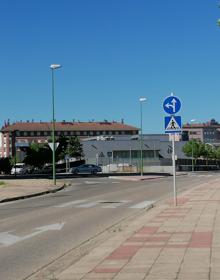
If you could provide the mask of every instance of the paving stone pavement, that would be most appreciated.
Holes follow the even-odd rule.
[[[63,188],[65,183],[59,182],[58,181],[55,187],[52,180],[46,179],[0,179],[0,183],[1,182],[5,184],[0,185],[0,202],[4,202],[23,198],[30,197],[37,195],[40,195],[51,192],[55,192]]]
[[[172,201],[163,201],[147,212],[139,216],[122,231],[114,233],[109,239],[105,241],[60,274],[56,275],[56,279],[63,280],[76,280],[103,279],[108,280],[112,279],[117,280],[208,280],[220,280],[220,179],[215,179],[209,184],[205,183],[196,188],[185,192],[178,197],[176,207],[174,207]]]

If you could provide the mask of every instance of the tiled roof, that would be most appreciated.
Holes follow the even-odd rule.
[[[118,122],[56,122],[55,125],[55,130],[60,131],[123,131],[136,131],[140,129],[138,128],[133,126]],[[48,131],[52,130],[52,122],[18,122],[13,124],[2,127],[1,131],[3,132],[16,131],[14,130],[25,131]]]

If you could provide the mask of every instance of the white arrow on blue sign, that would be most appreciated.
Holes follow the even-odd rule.
[[[166,113],[172,115],[176,114],[178,111],[179,113],[179,111],[181,107],[181,103],[180,99],[176,97],[171,95],[172,96],[170,96],[166,98],[165,99],[163,103],[163,108]]]
[[[181,120],[181,116],[166,116],[165,119],[165,133],[177,133],[181,132],[182,125]]]

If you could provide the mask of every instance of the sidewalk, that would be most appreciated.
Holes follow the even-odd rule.
[[[64,184],[63,184],[59,182],[58,181],[56,186],[53,185],[53,181],[48,179],[0,179],[1,184],[0,185],[0,203],[5,202],[32,197],[49,193],[58,191],[64,188]]]
[[[175,208],[172,201],[167,201],[161,202],[153,208],[141,214],[121,231],[112,232],[111,237],[90,252],[60,274],[54,279],[63,280],[76,280],[103,279],[108,280],[112,279],[117,280],[206,280],[220,280],[220,179],[215,179],[209,184],[205,183],[190,191],[185,192],[178,197],[178,204]]]
[[[139,181],[150,180],[154,179],[163,178],[166,176],[162,175],[152,175],[134,176],[128,175],[130,176],[109,176],[110,179],[122,180],[127,181]]]

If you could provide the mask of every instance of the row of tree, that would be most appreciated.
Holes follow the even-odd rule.
[[[66,157],[80,159],[83,157],[83,152],[82,145],[80,142],[78,137],[72,137],[68,138],[63,135],[60,135],[56,140],[57,143],[59,143],[55,153],[56,158],[56,162],[60,160],[64,160]],[[29,148],[28,148],[23,162],[28,165],[29,165],[41,168],[44,164],[49,163],[51,163],[52,159],[52,151],[47,143],[32,143]],[[47,141],[52,142],[50,138],[49,140]]]
[[[183,146],[183,150],[184,154],[188,157],[192,157],[196,160],[195,161],[199,158],[202,158],[208,161],[209,160],[211,159],[220,160],[220,147],[217,148],[210,144],[200,142],[202,141],[194,140],[190,140]]]

